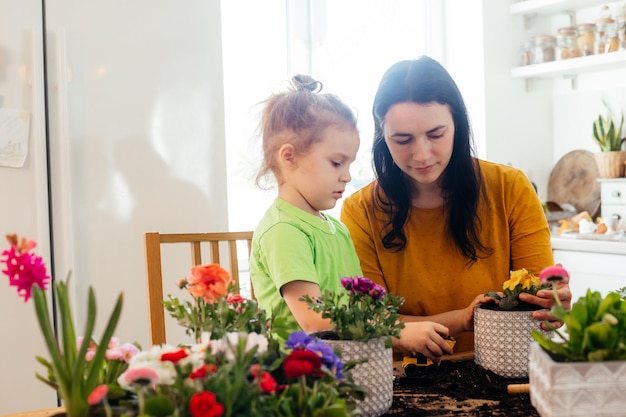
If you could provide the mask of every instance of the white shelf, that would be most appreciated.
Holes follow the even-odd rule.
[[[510,5],[510,14],[515,15],[531,15],[535,14],[542,15],[547,15],[559,13],[566,13],[570,11],[582,8],[605,4],[611,0],[525,0],[523,1],[518,1]]]
[[[517,78],[551,78],[563,75],[575,75],[587,72],[591,72],[621,68],[626,67],[626,51],[616,51],[616,52],[594,55],[544,63],[518,67],[512,69],[512,77]],[[540,0],[533,0],[534,3]],[[525,2],[531,2],[530,0]]]

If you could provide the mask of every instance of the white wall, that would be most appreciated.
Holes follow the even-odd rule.
[[[75,0],[46,0],[48,94],[54,243],[56,279],[64,279],[70,270],[75,291],[77,332],[83,333],[88,287],[93,287],[97,295],[98,315],[94,337],[99,340],[117,295],[124,292],[124,309],[115,334],[122,341],[148,345],[148,324],[144,232],[224,231],[228,227],[221,48],[220,0],[191,0],[187,1],[113,0],[90,2]],[[0,5],[0,106],[26,110],[32,114],[30,155],[24,168],[0,168],[3,203],[0,207],[0,236],[14,232],[37,240],[49,266],[48,223],[44,123],[43,49],[40,0],[1,0]],[[54,392],[33,376],[43,368],[35,362],[35,355],[48,357],[32,313],[32,305],[22,304],[5,280],[0,287],[3,343],[0,378],[0,415],[56,405]],[[182,269],[165,269],[166,293],[176,291],[174,283],[189,273],[189,263]]]
[[[525,35],[522,18],[509,16],[509,2],[493,0],[472,0],[468,1],[448,0],[446,4],[446,64],[464,96],[470,115],[479,157],[495,162],[514,166],[523,170],[538,187],[540,196],[545,198],[548,176],[553,164],[552,147],[552,114],[550,85],[540,80],[527,85],[523,80],[511,78],[511,69],[518,65],[520,46]]]

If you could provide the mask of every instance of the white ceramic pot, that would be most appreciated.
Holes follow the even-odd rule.
[[[530,345],[529,369],[530,394],[531,402],[542,417],[607,416],[626,416],[626,361],[586,362],[555,362],[550,356],[536,341]]]
[[[383,415],[391,406],[393,398],[393,357],[391,348],[385,348],[385,337],[370,340],[365,342],[346,340],[331,340],[323,337],[323,332],[310,334],[321,339],[334,349],[339,348],[341,352],[341,358],[343,362],[367,358],[368,361],[357,365],[352,370],[353,382],[367,390],[365,399],[357,402],[357,406],[362,412],[359,416],[366,417],[375,417]]]
[[[509,311],[489,309],[477,306],[475,310],[474,323],[475,363],[500,376],[508,378],[528,378],[528,350],[530,343],[534,341],[531,332],[534,328],[547,335],[551,333],[540,329],[541,322],[532,318],[533,311]]]

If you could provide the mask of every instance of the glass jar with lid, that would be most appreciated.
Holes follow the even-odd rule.
[[[556,60],[561,60],[573,58],[578,56],[578,52],[576,42],[576,32],[574,28],[560,28],[557,32],[556,38],[555,55]]]
[[[617,33],[616,33],[618,40],[619,44],[618,45],[618,50],[626,50],[626,15],[622,15],[622,16],[617,17]]]
[[[541,36],[535,36],[530,38],[530,48],[531,64],[536,64],[554,61],[555,53],[555,37],[550,35],[545,35]]]
[[[595,24],[591,23],[581,23],[577,25],[577,34],[576,43],[579,56],[584,56],[593,55],[594,51],[595,37]]]
[[[520,54],[520,65],[524,66],[529,65],[532,63],[531,56],[531,41],[527,40],[523,42],[522,48]]]
[[[609,17],[604,17],[596,20],[595,29],[594,52],[596,54],[600,54],[617,50],[618,44],[615,35],[615,20]]]

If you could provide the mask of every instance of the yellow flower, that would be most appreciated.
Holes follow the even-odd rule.
[[[541,285],[539,279],[530,272],[524,268],[510,272],[510,279],[503,283],[503,289],[513,291],[519,286],[524,290],[528,290],[534,286],[538,287]]]

